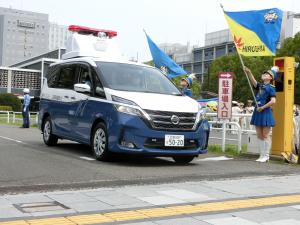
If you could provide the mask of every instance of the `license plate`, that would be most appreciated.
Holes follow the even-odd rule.
[[[184,135],[165,135],[165,146],[178,147],[183,147],[184,145]]]

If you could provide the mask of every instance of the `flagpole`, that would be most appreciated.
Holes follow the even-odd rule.
[[[242,68],[247,79],[248,83],[250,87],[251,92],[255,103],[256,107],[258,107],[258,104],[253,90],[252,85],[249,78],[244,69],[245,66],[241,55],[239,54],[237,46],[235,42],[234,40],[234,42],[236,49],[238,55],[241,63],[242,64]],[[225,13],[225,11],[223,6],[220,2],[220,7],[222,8],[224,15]]]

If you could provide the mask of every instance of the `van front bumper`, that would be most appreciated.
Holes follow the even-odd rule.
[[[196,155],[207,153],[207,147],[209,135],[209,125],[206,119],[201,120],[197,129],[193,131],[182,131],[160,130],[156,130],[149,127],[144,120],[139,117],[122,113],[118,113],[118,120],[113,121],[108,128],[109,136],[109,147],[110,151],[115,152],[123,153],[140,154],[154,156],[165,156],[188,155],[198,156]],[[184,147],[168,147],[164,146],[165,135],[184,135],[184,141],[185,139]]]

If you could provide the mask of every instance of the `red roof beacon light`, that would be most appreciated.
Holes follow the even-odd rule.
[[[72,32],[76,32],[80,34],[85,34],[89,35],[91,34],[95,36],[102,36],[103,33],[110,38],[117,36],[117,32],[116,31],[101,29],[91,28],[83,26],[74,25],[70,25],[68,29],[68,30]]]

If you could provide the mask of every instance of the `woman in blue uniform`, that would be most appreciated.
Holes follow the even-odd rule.
[[[261,75],[262,83],[258,83],[254,77],[250,69],[246,67],[243,68],[245,72],[249,78],[254,88],[257,92],[256,96],[256,100],[258,105],[256,106],[252,116],[250,124],[255,126],[258,139],[259,143],[259,147],[260,157],[255,161],[261,162],[265,162],[269,161],[269,152],[271,147],[271,143],[269,135],[271,128],[275,126],[275,123],[272,110],[272,106],[276,101],[276,94],[275,87],[271,84],[276,74],[275,68],[271,70],[266,71]]]
[[[195,77],[195,75],[194,74],[190,74],[188,77],[184,78],[182,78],[180,82],[180,86],[182,87],[182,92],[183,94],[192,98],[193,97],[191,89],[190,89],[192,85],[193,81],[193,80]]]

